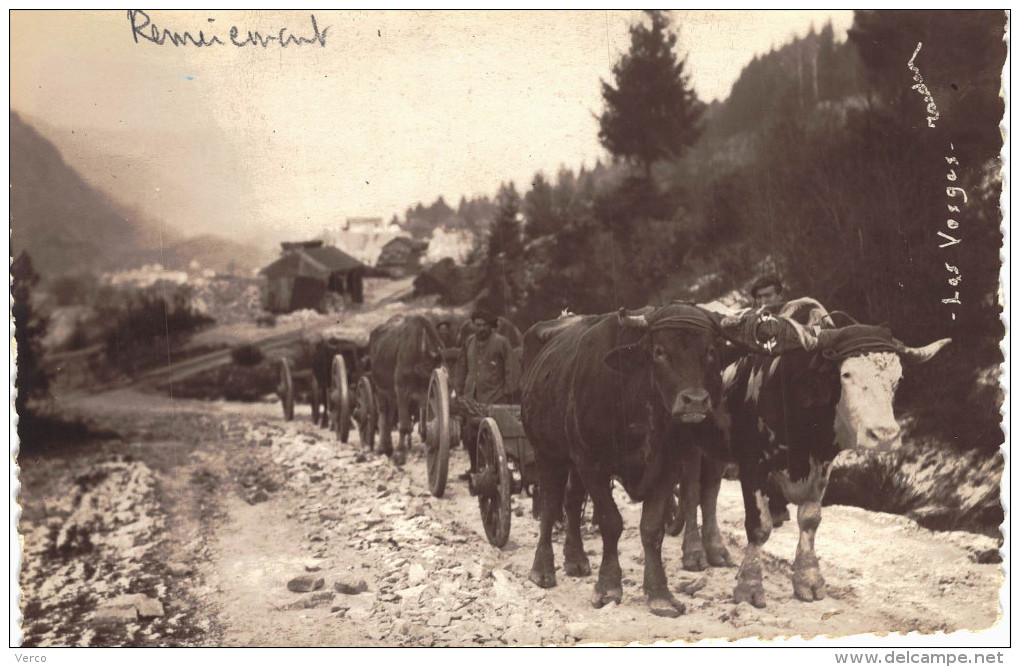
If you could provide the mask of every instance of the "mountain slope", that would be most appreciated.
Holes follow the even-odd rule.
[[[203,267],[226,270],[230,267],[246,273],[270,260],[269,254],[254,246],[209,235],[185,238],[175,229],[146,220],[142,214],[122,206],[107,194],[89,183],[67,163],[53,143],[11,111],[10,116],[10,163],[11,249],[14,257],[27,250],[37,271],[44,277],[136,267],[148,263],[160,263],[169,268],[183,268],[196,259]]]
[[[66,164],[58,150],[12,110],[10,116],[10,160],[11,250],[16,255],[28,250],[37,271],[44,276],[120,267],[143,243],[143,233],[137,221],[131,220],[128,213],[105,194],[90,185],[73,169]]]

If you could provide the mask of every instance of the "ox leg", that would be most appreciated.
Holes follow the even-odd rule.
[[[379,451],[388,456],[392,454],[393,450],[392,437],[392,417],[391,402],[388,397],[378,391],[377,393],[379,420]]]
[[[540,456],[537,465],[539,472],[539,490],[541,506],[540,533],[532,568],[529,579],[541,588],[550,588],[556,586],[555,561],[552,543],[553,525],[558,518],[562,508],[569,470],[568,464],[562,462],[542,460]]]
[[[799,599],[807,602],[824,599],[825,595],[825,581],[821,574],[817,557],[815,551],[815,535],[821,520],[821,504],[820,500],[802,503],[798,508],[797,517],[800,530],[800,535],[795,559],[793,567],[793,583],[795,596]]]
[[[585,497],[587,492],[576,471],[571,469],[568,477],[564,507],[566,518],[566,534],[564,552],[564,571],[567,576],[576,577],[589,576],[592,572],[589,560],[585,552],[581,534],[582,510]]]
[[[702,540],[705,547],[708,564],[714,567],[728,567],[733,565],[729,553],[724,544],[718,524],[717,513],[717,502],[722,478],[726,463],[706,456],[702,458],[701,479]]]
[[[684,526],[682,542],[682,567],[688,571],[701,571],[707,569],[708,564],[701,535],[698,530],[698,508],[701,494],[700,485],[700,473],[703,455],[700,449],[693,447],[687,447],[684,455],[681,484],[681,507],[677,509],[684,514]]]
[[[640,531],[645,560],[643,586],[649,608],[654,615],[672,618],[676,618],[685,612],[685,606],[674,598],[669,591],[661,556],[662,544],[665,533],[664,523],[666,508],[676,482],[679,472],[674,464],[672,474],[663,475],[668,482],[657,484],[643,503],[640,525]],[[693,530],[696,532],[696,521]]]
[[[734,599],[736,603],[747,602],[758,608],[763,608],[766,604],[763,583],[763,576],[760,549],[768,539],[771,533],[772,526],[767,497],[764,492],[758,467],[750,462],[741,462],[740,467],[741,482],[745,509],[745,528],[748,541],[743,560],[738,573],[738,582],[734,591]]]
[[[398,385],[396,392],[396,406],[398,413],[398,432],[399,434],[397,446],[392,458],[394,464],[398,466],[402,466],[406,463],[410,442],[412,429],[410,413],[410,406],[411,398],[410,393],[403,385]]]
[[[793,569],[793,583],[795,596],[802,601],[812,601],[824,599],[825,593],[825,581],[821,574],[815,550],[815,536],[821,520],[821,502],[828,483],[829,464],[809,459],[807,478],[793,482],[786,473],[778,473],[775,479],[786,497],[799,505],[797,515],[800,534]]]
[[[321,407],[320,418],[320,426],[325,428],[329,426],[330,413],[329,396],[329,381],[327,377],[323,382],[320,383],[320,388],[316,400],[320,402]]]
[[[770,479],[766,485],[766,490],[769,500],[769,507],[774,529],[778,528],[791,519],[788,507],[788,501],[781,488],[774,480]]]
[[[592,602],[594,608],[600,608],[611,602],[622,603],[622,571],[619,563],[618,548],[619,538],[623,530],[623,520],[612,496],[612,490],[609,478],[592,468],[577,468],[592,500],[594,513],[597,520],[603,543],[603,552]],[[659,528],[662,529],[663,513],[659,513]]]

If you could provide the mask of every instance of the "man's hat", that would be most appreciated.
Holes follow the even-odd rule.
[[[498,325],[498,318],[488,311],[482,309],[478,309],[472,314],[471,319],[472,321],[480,319],[490,324],[495,329]]]
[[[757,291],[766,287],[773,286],[775,287],[777,292],[783,292],[783,284],[775,274],[770,274],[759,277],[752,285],[749,291],[752,296],[756,294]]]

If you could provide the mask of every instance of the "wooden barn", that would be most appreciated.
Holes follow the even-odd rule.
[[[345,295],[354,303],[363,303],[363,281],[368,267],[335,246],[324,246],[323,241],[283,242],[281,257],[259,272],[268,280],[262,295],[263,308],[269,312],[284,313],[304,309],[325,310],[326,296],[330,293]]]
[[[416,274],[421,270],[421,261],[427,250],[429,245],[427,241],[417,241],[408,237],[397,237],[385,244],[376,263],[377,268],[386,271],[391,277],[401,277]]]

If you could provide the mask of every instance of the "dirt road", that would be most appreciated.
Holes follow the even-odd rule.
[[[559,586],[541,591],[527,580],[538,532],[527,498],[517,498],[510,541],[502,551],[487,544],[475,501],[455,476],[468,466],[463,450],[454,450],[446,498],[429,495],[420,444],[402,470],[381,456],[356,463],[357,434],[347,446],[309,423],[306,405],[294,423],[283,422],[278,404],[201,403],[124,391],[80,399],[72,408],[126,434],[124,448],[152,467],[166,529],[151,537],[162,545],[152,553],[166,561],[191,563],[188,574],[164,572],[165,588],[189,601],[178,632],[139,617],[135,634],[98,634],[75,630],[75,623],[88,627],[105,597],[82,598],[78,621],[67,621],[76,642],[253,646],[276,645],[367,646],[457,646],[610,642],[698,641],[710,638],[811,636],[897,631],[931,632],[987,628],[996,622],[1001,576],[998,565],[975,563],[973,555],[994,545],[988,537],[958,533],[932,533],[904,518],[847,507],[826,507],[816,543],[830,597],[808,605],[794,599],[789,578],[797,537],[795,524],[778,528],[764,550],[769,606],[764,611],[730,602],[736,569],[688,573],[680,568],[680,538],[666,538],[664,554],[671,585],[688,612],[676,620],[653,617],[646,610],[640,588],[642,559],[638,529],[639,505],[618,497],[626,526],[621,543],[624,603],[597,610],[588,604],[595,578],[570,579],[559,570]],[[743,543],[743,513],[738,485],[726,482],[719,502],[724,534],[735,561]],[[27,624],[26,643],[59,644],[69,635],[60,626]],[[22,503],[45,502],[31,496],[46,463],[28,470]],[[596,530],[588,529],[584,540],[595,567],[602,547]],[[47,570],[28,564],[26,596],[32,602],[34,585]],[[42,517],[30,507],[25,517],[52,524],[63,513],[51,507]],[[304,576],[307,593],[287,590]],[[136,591],[129,582],[107,594]],[[45,627],[48,634],[33,634],[33,627]]]

